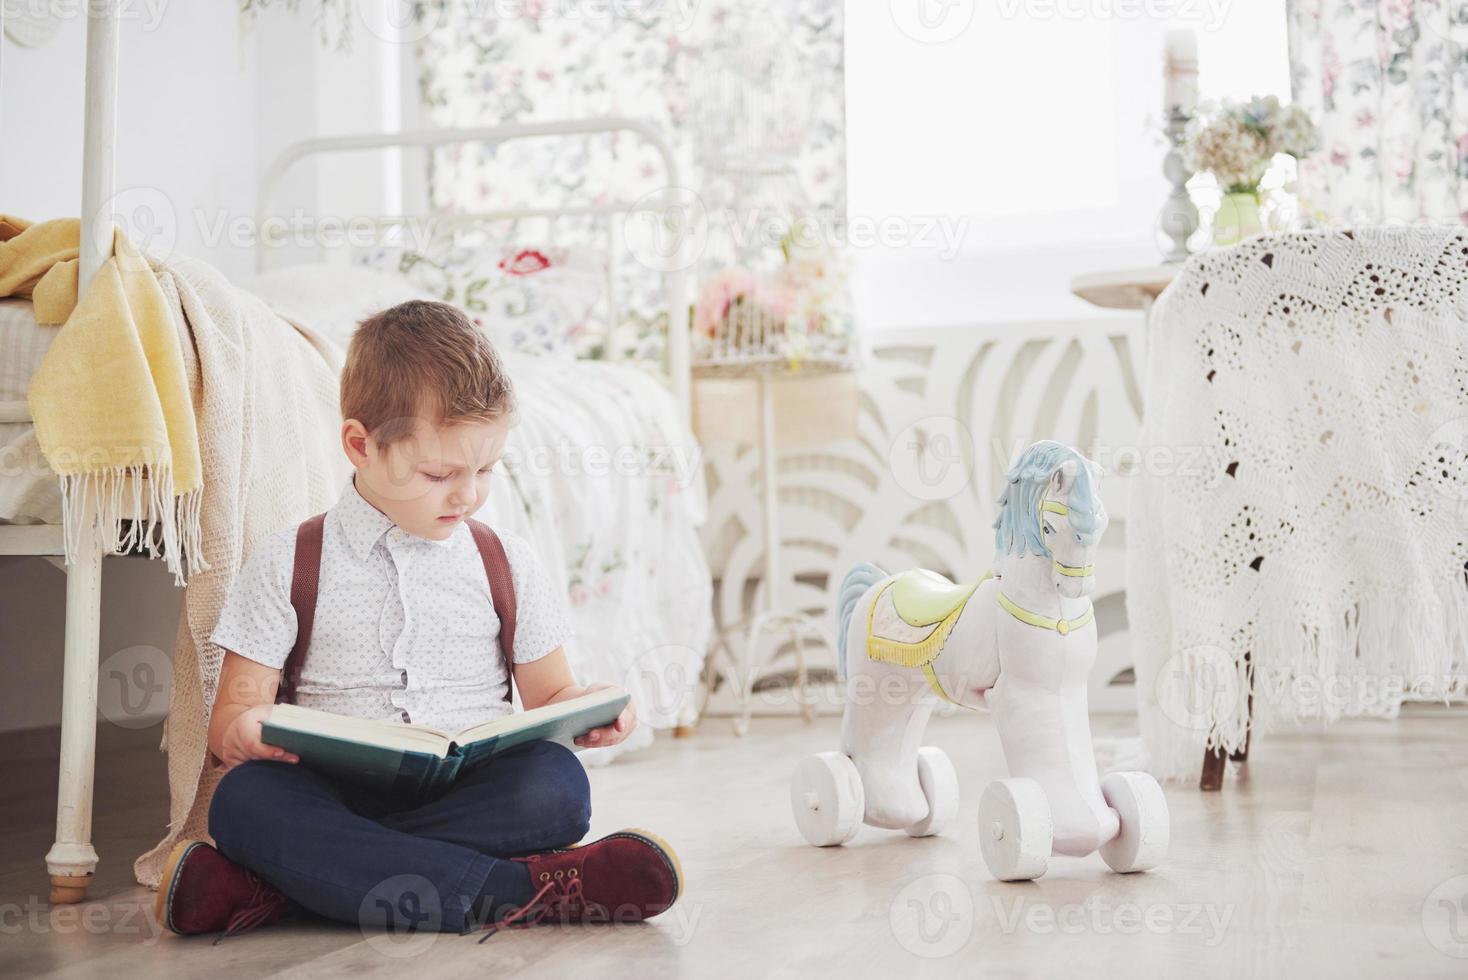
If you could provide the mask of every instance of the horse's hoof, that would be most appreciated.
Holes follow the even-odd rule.
[[[1044,874],[1052,848],[1053,827],[1049,804],[1038,782],[1027,777],[994,781],[986,789],[980,802],[978,814],[981,849],[989,871],[997,879],[1005,881],[1031,880]]]
[[[1111,772],[1101,782],[1102,793],[1108,805],[1118,812],[1120,826],[1117,835],[1099,848],[1102,858],[1111,869],[1120,873],[1146,871],[1160,864],[1168,849],[1170,836],[1170,818],[1165,795],[1155,778],[1146,772]]]
[[[791,784],[791,803],[796,823],[805,839],[814,846],[823,847],[843,844],[852,839],[861,825],[865,809],[864,793],[859,773],[850,758],[839,752],[825,752],[804,758],[796,765]]]
[[[950,824],[957,814],[959,803],[959,788],[956,770],[947,754],[937,747],[925,746],[919,750],[917,760],[918,775],[923,794],[928,806],[928,813],[924,818],[905,828],[905,832],[912,837],[924,837],[939,834]]]

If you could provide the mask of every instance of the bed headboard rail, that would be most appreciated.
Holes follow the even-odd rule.
[[[608,218],[608,246],[614,245],[618,226],[630,215],[644,213],[665,219],[675,211],[681,214],[685,193],[676,156],[658,131],[647,122],[630,118],[608,117],[492,126],[320,137],[289,145],[263,170],[255,226],[263,231],[274,214],[276,194],[287,171],[305,159],[328,154],[413,147],[424,148],[469,143],[501,145],[512,141],[626,132],[636,135],[655,149],[663,168],[661,188],[636,200],[591,204],[571,203],[558,207],[526,207],[446,215],[398,215],[353,219],[383,229],[430,221],[435,229],[500,221],[595,216]],[[680,409],[686,421],[690,412],[691,366],[688,327],[691,259],[685,261],[684,250],[667,254],[661,271],[668,312],[667,372]],[[272,245],[264,233],[257,237],[256,266],[259,271],[266,270]],[[608,297],[612,297],[611,280],[616,248],[608,247]],[[319,222],[292,218],[292,228],[310,230]],[[615,305],[609,308],[609,324],[616,324]]]

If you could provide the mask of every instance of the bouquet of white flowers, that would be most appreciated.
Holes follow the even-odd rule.
[[[1187,165],[1195,172],[1211,171],[1223,195],[1213,221],[1214,241],[1218,246],[1231,244],[1261,231],[1260,187],[1276,154],[1285,154],[1301,160],[1315,148],[1318,137],[1316,127],[1304,110],[1296,105],[1282,105],[1276,96],[1264,96],[1244,102],[1226,102],[1196,116],[1189,126],[1184,147]]]
[[[1193,171],[1212,171],[1224,193],[1256,193],[1274,155],[1282,153],[1301,159],[1314,150],[1318,137],[1316,127],[1304,110],[1296,105],[1282,105],[1276,96],[1251,98],[1247,103],[1225,101],[1212,112],[1198,114],[1190,126],[1186,141],[1187,162]]]

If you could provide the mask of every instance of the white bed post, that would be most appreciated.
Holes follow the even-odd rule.
[[[77,546],[75,557],[67,566],[66,615],[63,694],[56,841],[46,856],[53,904],[82,902],[99,859],[91,842],[99,659],[101,548],[95,517],[96,499],[84,501],[80,526],[73,529]],[[117,0],[94,0],[88,6],[85,88],[84,152],[78,294],[84,293],[99,269],[112,254],[114,230],[112,211],[117,70],[119,46]]]

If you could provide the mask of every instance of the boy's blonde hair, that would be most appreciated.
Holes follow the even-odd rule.
[[[487,337],[456,308],[445,303],[414,300],[386,309],[363,321],[351,339],[341,380],[340,394],[343,419],[358,419],[381,448],[410,435],[417,417],[439,425],[495,420],[515,413],[514,391],[498,354]]]

